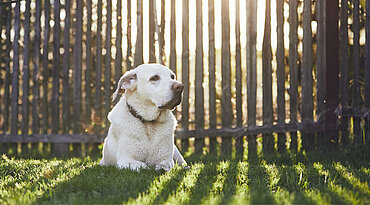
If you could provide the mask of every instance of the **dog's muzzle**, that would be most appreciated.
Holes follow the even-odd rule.
[[[175,107],[181,103],[182,97],[182,93],[184,89],[184,85],[178,82],[175,82],[172,86],[173,95],[171,100],[167,103],[164,105],[159,107],[159,109],[168,109],[172,110]]]

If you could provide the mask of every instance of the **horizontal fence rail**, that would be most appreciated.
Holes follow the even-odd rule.
[[[259,147],[268,153],[275,150],[283,152],[289,148],[293,151],[335,148],[339,146],[358,145],[370,146],[370,45],[369,0],[366,4],[348,0],[336,1],[286,0],[243,1],[185,0],[181,1],[167,0],[148,1],[58,0],[52,1],[34,0],[24,1],[0,1],[0,151],[6,153],[11,150],[39,148],[42,142],[52,154],[61,155],[70,152],[95,149],[103,142],[110,124],[106,117],[114,104],[110,100],[118,80],[123,73],[143,63],[160,63],[166,65],[177,74],[177,78],[184,84],[183,103],[173,111],[180,124],[175,132],[176,142],[183,152],[188,151],[229,154],[235,151],[238,155],[245,151],[256,152]],[[261,13],[265,13],[265,18],[257,18]]]

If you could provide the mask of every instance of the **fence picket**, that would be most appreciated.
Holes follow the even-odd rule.
[[[115,61],[115,73],[114,82],[118,82],[120,77],[122,76],[122,11],[121,13],[122,7],[122,1],[117,1],[117,18],[116,23],[117,21],[116,28],[116,39],[115,44],[116,48]]]
[[[53,67],[51,71],[52,73],[52,91],[51,106],[52,128],[52,132],[54,133],[58,133],[60,120],[59,119],[59,92],[60,84],[59,86],[60,70],[60,55],[59,51],[60,47],[60,35],[59,37],[60,31],[60,2],[61,1],[57,0],[54,3],[54,21],[55,23],[53,29]]]
[[[366,0],[366,22],[365,24],[366,32],[365,61],[365,104],[366,108],[370,110],[370,14],[369,16],[370,10],[370,0]],[[370,146],[370,115],[369,113],[365,121],[365,140],[368,147]]]
[[[297,70],[298,68],[297,64],[298,58],[298,49],[297,51],[298,41],[297,33],[298,25],[298,14],[297,12],[298,4],[297,0],[291,0],[289,3],[289,27],[290,25],[289,34],[289,75],[290,89],[289,87],[290,103],[290,123],[297,123],[297,108],[298,86],[298,74]],[[298,147],[297,140],[297,132],[290,132],[291,143],[290,148],[294,151],[296,151]]]
[[[29,122],[29,99],[28,101],[29,93],[29,70],[30,61],[29,63],[30,55],[30,23],[30,9],[31,11],[30,5],[31,1],[27,1],[26,3],[25,18],[23,26],[24,26],[24,40],[23,45],[24,43],[23,52],[23,66],[22,70],[23,76],[22,82],[23,88],[22,86],[23,91],[22,98],[22,117],[21,126],[22,134],[28,134]]]
[[[182,6],[182,41],[183,43],[182,48],[182,80],[183,82],[189,82],[189,0],[184,0]],[[182,108],[182,118],[181,125],[182,129],[186,131],[187,130],[189,129],[189,85],[190,84],[186,83],[184,85],[183,97]],[[188,152],[189,140],[186,139],[181,141],[181,149],[183,153]]]
[[[202,0],[197,0],[196,3],[196,41],[196,50],[195,85],[195,113],[197,113],[195,117],[195,129],[204,129],[204,99],[203,80],[204,76],[203,71],[203,30],[202,5]],[[195,141],[195,153],[202,154],[203,149],[204,145],[204,138],[196,138]]]
[[[177,73],[177,61],[176,42],[176,0],[171,0],[171,10],[170,17],[171,15],[170,22],[170,66],[169,66],[171,70],[175,73]]]
[[[156,14],[156,4],[155,6],[156,1],[149,1],[149,37],[148,35],[149,43],[149,51],[148,49],[149,55],[149,63],[155,63],[156,61],[155,41],[156,22],[157,17]]]
[[[159,29],[159,35],[158,39],[159,49],[159,63],[163,65],[164,65],[166,60],[165,49],[165,0],[161,0],[161,21]]]
[[[92,0],[88,0],[86,3],[87,11],[87,23],[86,28],[87,26],[86,35],[86,60],[85,81],[85,89],[86,97],[85,104],[86,108],[85,113],[85,121],[86,119],[88,125],[92,124],[91,123],[90,121],[91,115],[91,102],[92,104],[91,97],[92,99],[91,87],[92,79],[91,72],[93,69],[92,47],[93,46],[91,29],[92,23]]]
[[[43,100],[42,107],[43,109],[41,110],[43,118],[43,122],[42,126],[44,129],[43,128],[43,133],[48,133],[49,122],[49,116],[48,93],[48,89],[49,67],[49,56],[48,58],[49,50],[50,26],[49,21],[50,23],[50,2],[45,0],[44,5],[44,25],[43,46],[43,72],[42,84],[43,92]]]
[[[70,59],[69,54],[70,54],[69,50],[70,46],[70,37],[69,39],[70,33],[70,0],[66,0],[64,6],[65,14],[63,36],[63,46],[64,50],[63,57],[63,61],[62,82],[62,86],[63,90],[62,97],[62,121],[63,133],[68,133],[69,129],[70,122],[69,117],[70,119],[70,107],[69,103],[70,99],[69,100],[70,92],[69,83]]]
[[[112,42],[111,41],[112,35],[111,30],[112,32],[112,3],[111,1],[107,1],[107,8],[106,6],[107,12],[106,17],[107,21],[106,22],[105,43],[105,48],[106,52],[105,57],[105,79],[104,81],[105,85],[104,89],[105,93],[105,115],[103,116],[107,116],[110,110],[111,94],[111,46]]]
[[[10,96],[11,71],[10,64],[11,60],[10,56],[11,48],[11,43],[10,36],[12,25],[11,21],[12,17],[12,13],[9,6],[8,8],[7,6],[6,15],[6,32],[5,30],[6,39],[5,43],[6,47],[6,58],[5,71],[6,71],[4,83],[4,97],[3,95],[4,103],[4,118],[3,129],[3,133],[8,133],[9,131],[9,120],[10,122],[9,110],[11,101]]]
[[[216,98],[215,77],[215,40],[214,19],[214,0],[208,0],[208,19],[209,47],[209,66],[208,71],[209,69],[209,107],[210,129],[215,129],[217,126],[216,104]],[[209,152],[214,154],[217,150],[216,149],[216,142],[217,144],[216,138],[210,136],[209,143]]]
[[[131,58],[132,53],[131,52],[132,45],[131,42],[131,0],[127,0],[127,45],[126,62],[126,70],[128,71],[130,70],[132,65]]]
[[[230,49],[230,30],[229,7],[229,0],[222,0],[221,13],[222,17],[221,21],[222,29],[222,57],[221,61],[222,67],[222,81],[221,85],[222,89],[221,100],[222,125],[224,127],[231,127],[233,121],[233,117],[231,99],[231,80]],[[232,150],[232,141],[231,137],[223,137],[222,139],[221,150],[223,154],[231,154]]]
[[[285,124],[285,61],[284,63],[285,58],[284,37],[284,0],[276,0],[277,31],[277,49],[276,53],[277,65],[277,115],[279,124]],[[286,139],[285,133],[278,133],[278,150],[281,152],[285,151],[286,147],[285,145]]]
[[[33,84],[32,93],[33,97],[32,104],[32,133],[35,134],[39,134],[39,108],[38,110],[39,104],[39,100],[40,94],[39,96],[40,91],[39,86],[39,78],[40,72],[39,74],[40,66],[40,55],[41,33],[41,8],[42,10],[41,0],[36,0],[36,5],[35,22],[34,26],[35,32],[34,42],[33,46],[34,50],[33,65],[34,65],[33,76]]]
[[[236,91],[235,96],[236,94],[236,123],[237,127],[242,127],[243,123],[242,102],[242,80],[241,59],[241,53],[240,32],[240,0],[236,0],[235,7],[236,11],[235,13],[236,17],[235,28],[236,37],[235,35],[236,41],[235,62]],[[244,136],[241,136],[236,139],[236,150],[237,154],[241,156],[243,155],[244,147],[243,148],[244,140]]]
[[[312,41],[311,18],[311,0],[304,0],[303,23],[303,42],[302,65],[302,109],[301,113],[302,117],[302,122],[304,123],[309,122],[313,120],[313,91],[312,60]],[[310,134],[302,133],[302,147],[307,151],[314,149],[314,135]]]
[[[252,0],[248,0],[246,6],[247,12],[247,61],[246,59],[247,65],[247,106],[248,104],[247,110],[248,126],[256,126],[256,109],[257,87],[257,55],[256,51],[257,35],[257,24],[256,26],[257,18],[257,1]],[[256,153],[257,149],[256,138],[255,134],[247,136],[248,146],[248,154]]]
[[[100,103],[101,101],[100,97],[101,99],[100,93],[101,95],[101,90],[102,64],[101,60],[102,56],[102,33],[101,35],[102,29],[102,0],[98,0],[97,9],[98,16],[97,23],[96,52],[96,63],[95,67],[96,71],[96,76],[95,81],[96,79],[95,93],[96,97],[95,102],[95,112],[97,116],[97,117],[101,117],[100,109],[101,109]]]
[[[143,64],[144,60],[143,59],[143,5],[142,0],[137,0],[137,32],[135,48],[134,61],[134,68],[138,66],[139,65]]]
[[[272,98],[272,67],[271,63],[272,59],[271,40],[271,0],[266,0],[266,8],[265,15],[266,13],[265,22],[263,42],[262,56],[263,70],[263,125],[271,125],[273,122]],[[263,134],[263,150],[268,152],[272,152],[274,148],[274,139],[272,134]]]

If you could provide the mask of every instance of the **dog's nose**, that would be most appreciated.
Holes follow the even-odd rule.
[[[180,83],[174,83],[172,89],[176,92],[180,92],[181,93],[183,91],[184,87],[184,85]]]

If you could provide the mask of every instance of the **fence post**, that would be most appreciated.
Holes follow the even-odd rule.
[[[326,111],[326,119],[325,123],[326,133],[329,138],[330,148],[336,148],[338,140],[338,133],[336,128],[337,124],[337,120],[336,116],[334,112],[335,107],[338,106],[339,100],[339,94],[338,90],[339,84],[339,43],[338,20],[339,19],[338,12],[338,0],[334,0],[330,1],[326,1],[327,5],[326,6],[326,66],[327,70],[326,81]]]

